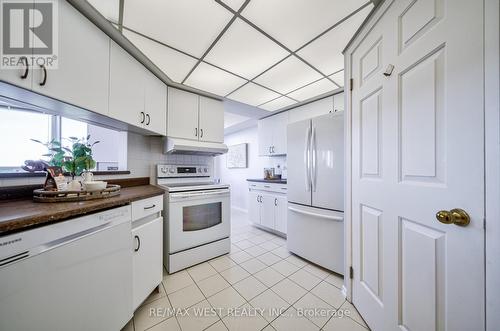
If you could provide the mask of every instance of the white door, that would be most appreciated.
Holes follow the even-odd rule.
[[[262,156],[271,155],[271,151],[273,136],[273,127],[271,118],[267,118],[265,119],[259,120],[258,125],[258,139],[259,155]]]
[[[198,121],[199,99],[198,95],[173,88],[168,88],[168,136],[193,140],[198,140],[199,135],[198,128]]]
[[[33,81],[33,90],[37,92],[104,115],[108,115],[109,82],[110,38],[100,30],[66,1],[58,1],[58,7],[58,67],[54,69],[48,69],[44,72],[40,67],[32,68],[34,72]]]
[[[261,203],[262,207],[261,212],[261,225],[266,227],[270,229],[274,229],[275,227],[275,201],[274,196],[266,193],[261,193]]]
[[[223,102],[218,100],[200,96],[199,117],[199,135],[200,141],[214,142],[219,143],[224,143],[224,111]]]
[[[389,9],[352,55],[352,75],[354,82],[352,97],[352,251],[354,272],[353,289],[353,302],[373,330],[484,330],[484,240],[483,219],[484,215],[483,88],[482,19],[483,3],[479,1],[405,0],[385,3],[381,8],[390,5]],[[470,224],[466,226],[439,223],[435,212],[460,208],[470,214]],[[395,66],[389,77],[383,75],[390,63]]]
[[[287,233],[287,200],[286,196],[275,196],[275,230],[285,234]]]
[[[343,211],[344,207],[344,120],[343,113],[332,113],[312,119],[311,155],[312,159],[311,164],[312,169],[311,173],[312,191],[312,206],[339,211]]]
[[[249,196],[248,194],[249,202],[248,200],[249,217],[250,221],[254,223],[259,224],[261,223],[261,204],[260,200],[261,196],[260,196],[259,192],[253,191],[249,191]]]
[[[150,72],[146,72],[145,87],[145,107],[146,119],[144,123],[144,128],[158,134],[164,136],[166,135],[167,117],[167,86],[159,79]]]
[[[288,115],[287,111],[271,117],[274,123],[272,127],[273,138],[272,143],[272,155],[287,155],[287,135]]]
[[[287,132],[287,144],[294,147],[289,149],[287,156],[288,172],[287,177],[288,181],[287,188],[287,196],[289,202],[307,205],[311,204],[310,164],[310,152],[309,147],[311,128],[311,120],[300,121],[288,125]]]

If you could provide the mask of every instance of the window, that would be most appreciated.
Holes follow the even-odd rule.
[[[90,142],[100,141],[93,148],[93,157],[96,161],[96,171],[127,170],[127,133],[63,117],[22,110],[0,107],[0,173],[25,172],[21,168],[25,160],[34,160],[47,159],[42,155],[47,154],[47,148],[39,143],[32,141],[34,139],[44,143],[53,140],[60,141],[62,146],[71,148],[71,142],[69,137],[84,138],[90,135]]]

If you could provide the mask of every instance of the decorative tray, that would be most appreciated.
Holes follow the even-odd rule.
[[[102,190],[90,191],[47,191],[43,189],[38,189],[33,191],[33,198],[35,202],[67,202],[84,201],[98,199],[108,198],[116,196],[120,194],[121,186],[119,185],[113,185],[109,184],[106,188]]]

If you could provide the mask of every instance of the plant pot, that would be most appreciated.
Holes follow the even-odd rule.
[[[82,187],[80,181],[73,179],[68,184],[68,188],[66,188],[70,191],[80,191]]]

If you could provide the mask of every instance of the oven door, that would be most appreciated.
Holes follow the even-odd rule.
[[[218,189],[213,190],[186,192],[170,193],[169,198],[167,227],[168,225],[168,246],[170,254],[195,247],[229,237],[230,233],[230,189]]]

